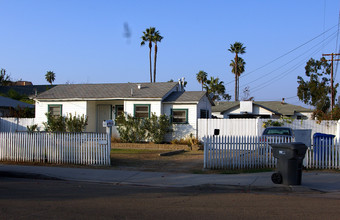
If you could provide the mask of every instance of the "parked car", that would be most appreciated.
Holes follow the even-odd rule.
[[[294,134],[292,129],[288,127],[268,127],[263,131],[261,140],[263,141],[267,141],[270,143],[276,142],[280,140],[290,140],[294,139]]]

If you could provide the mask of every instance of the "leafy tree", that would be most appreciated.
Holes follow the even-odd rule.
[[[196,74],[196,78],[198,82],[202,85],[202,92],[204,88],[204,85],[207,81],[207,73],[201,70]]]
[[[45,73],[45,78],[47,82],[49,82],[52,86],[52,84],[55,80],[55,73],[52,71],[47,71],[46,75]]]
[[[12,82],[9,75],[5,73],[7,72],[6,71],[5,69],[1,69],[0,72],[0,85],[5,86],[7,86],[11,84]]]
[[[329,76],[331,72],[331,65],[327,63],[327,60],[323,57],[319,60],[315,60],[312,58],[308,61],[305,67],[305,75],[310,79],[306,81],[300,76],[297,77],[299,86],[298,85],[297,92],[298,98],[306,104],[314,106],[316,109],[316,111],[326,113],[330,107],[331,100],[330,102],[331,89]],[[335,92],[334,97],[336,94],[336,89],[339,84],[334,85]]]
[[[155,32],[153,39],[153,43],[155,44],[154,55],[154,71],[153,82],[156,82],[156,64],[157,56],[158,48],[157,44],[159,41],[160,43],[163,38],[160,34],[158,30],[156,31]]]
[[[211,96],[212,101],[219,100],[221,100],[221,96],[223,99],[230,100],[230,96],[229,94],[225,94],[225,88],[224,83],[223,81],[219,81],[219,79],[218,77],[214,78],[215,77],[210,77],[209,81],[208,79],[207,81],[205,86],[204,86],[208,94],[212,94],[212,98]]]
[[[150,81],[152,84],[152,65],[151,56],[152,42],[154,41],[155,29],[154,27],[149,27],[151,28],[147,28],[143,33],[141,44],[141,46],[146,45],[144,44],[148,43],[149,49],[149,54],[150,70]]]
[[[239,60],[238,62],[239,58],[238,55],[240,54],[244,54],[246,51],[246,47],[243,46],[243,43],[237,42],[233,43],[235,44],[230,44],[230,48],[227,50],[231,52],[231,53],[235,53],[234,63],[235,65],[235,72],[233,72],[235,75],[235,101],[238,101],[239,97],[239,90],[238,79],[240,74],[239,73],[239,67],[238,69]]]

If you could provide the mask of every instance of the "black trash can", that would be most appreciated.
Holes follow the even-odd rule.
[[[275,184],[296,185],[301,185],[302,169],[302,165],[305,154],[307,149],[306,145],[300,142],[291,142],[293,143],[288,143],[270,144],[273,150],[273,155],[277,160],[277,172],[272,175],[272,180]]]

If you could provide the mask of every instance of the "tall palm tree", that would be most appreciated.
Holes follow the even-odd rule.
[[[52,71],[47,71],[46,75],[45,73],[45,78],[47,81],[48,82],[52,85],[52,84],[55,80],[55,73]]]
[[[238,65],[238,55],[240,54],[244,54],[246,51],[246,47],[243,46],[243,43],[237,42],[233,43],[235,44],[230,44],[230,48],[227,50],[231,52],[231,53],[235,53],[234,63],[236,64],[235,71],[236,69],[235,76],[235,101],[238,101],[239,97],[239,93],[238,76],[239,76],[238,71],[239,68],[237,67]]]
[[[246,62],[242,59],[244,58],[238,57],[238,64],[236,65],[234,60],[231,60],[230,67],[232,67],[232,73],[237,74],[237,90],[239,96],[239,78],[241,74],[245,71],[245,66]],[[237,70],[236,72],[236,68],[238,68]]]
[[[148,41],[149,50],[149,54],[150,70],[150,81],[152,84],[152,70],[151,55],[152,43],[154,39],[155,32],[155,28],[153,27],[149,27],[151,28],[147,28],[146,31],[143,32],[143,36],[140,38],[142,38],[141,45],[142,46],[146,44]]]
[[[157,55],[158,49],[157,44],[159,41],[160,43],[163,38],[159,33],[158,29],[154,34],[153,41],[153,42],[155,45],[154,60],[154,76],[153,81],[156,82],[156,65]]]
[[[202,92],[204,88],[204,86],[205,82],[206,84],[207,78],[207,73],[201,70],[196,74],[196,78],[199,83],[202,84]]]

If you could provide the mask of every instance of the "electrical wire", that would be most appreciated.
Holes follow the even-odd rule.
[[[273,82],[283,78],[287,76],[295,70],[301,66],[301,64],[305,63],[306,58],[309,59],[307,58],[316,54],[321,51],[324,47],[324,45],[321,45],[318,49],[313,52],[312,55],[307,55],[292,67],[289,69],[281,73],[279,73],[279,75],[273,78],[266,81],[260,85],[252,89],[252,93],[256,92],[263,89],[264,88],[268,86]],[[324,44],[327,45],[334,39],[332,38],[330,39]],[[333,37],[335,37],[334,35]]]
[[[338,23],[327,30],[308,41],[293,49],[280,56],[269,62],[261,66],[254,70],[241,75],[240,74],[240,78],[242,78],[261,69],[271,64],[280,59],[297,50],[302,47],[324,35],[324,34],[328,32],[337,26],[338,26]],[[224,84],[227,85],[235,82],[235,80],[231,81]]]
[[[271,79],[267,80],[265,83],[261,82],[261,85],[257,86],[254,88],[252,88],[252,92],[254,92],[254,89],[257,91],[267,86],[268,86],[268,82],[271,82],[284,77],[286,75],[281,75],[288,72],[288,74],[287,75],[293,71],[291,70],[285,71],[281,73],[277,71],[279,70],[286,66],[293,63],[299,58],[302,60],[295,64],[293,68],[289,68],[294,70],[305,63],[307,59],[313,56],[324,48],[325,41],[321,40],[323,41],[317,43],[317,44],[300,54],[279,67],[263,75],[254,80],[242,84],[241,87],[244,87],[245,85],[250,86],[248,85],[264,79],[263,78],[269,75],[272,76]],[[334,32],[326,38],[328,45],[336,36],[336,32]],[[311,53],[312,54],[306,54],[313,49],[318,46],[320,47]],[[227,92],[232,92],[232,90],[228,90]],[[272,73],[277,73],[273,75]]]
[[[338,31],[336,42],[335,51],[339,53],[340,53],[340,44],[339,46],[338,42],[340,31],[339,32],[340,28],[340,8],[339,10],[338,24],[338,28],[337,33]],[[334,75],[334,79],[335,81],[336,77],[337,74],[339,61],[336,61],[336,63]],[[335,58],[338,59],[339,59],[340,56],[339,55]]]

